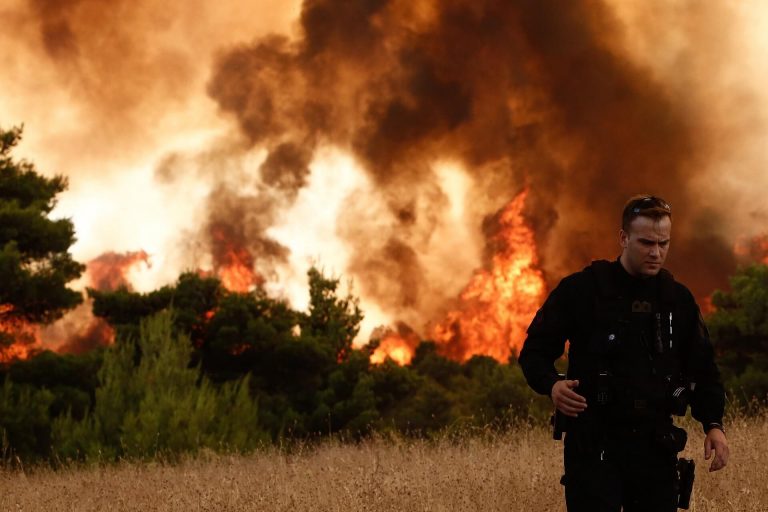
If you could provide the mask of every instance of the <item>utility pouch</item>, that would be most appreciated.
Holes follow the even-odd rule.
[[[602,371],[598,374],[597,385],[597,390],[596,401],[598,406],[606,406],[610,404],[612,400],[612,381],[610,375],[607,371]]]
[[[556,440],[562,440],[562,435],[566,430],[565,422],[567,417],[563,414],[555,407],[552,415],[550,418],[550,424],[552,425],[553,439]],[[558,374],[559,381],[565,379],[565,374]]]
[[[550,423],[552,427],[553,437],[554,440],[562,440],[563,432],[565,431],[564,420],[564,416],[559,410],[555,409],[555,410],[550,418]]]
[[[678,496],[677,507],[685,510],[689,509],[690,501],[695,475],[695,462],[691,459],[679,458],[677,464],[678,490]]]
[[[655,435],[655,441],[667,451],[671,453],[677,453],[683,450],[687,442],[687,433],[684,429],[671,425],[667,425],[657,431]]]

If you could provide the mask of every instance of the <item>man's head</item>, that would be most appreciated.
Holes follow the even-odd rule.
[[[665,261],[671,238],[671,209],[668,203],[659,197],[648,195],[639,195],[631,198],[625,205],[622,216],[622,228],[620,232],[620,242],[622,249],[620,260],[626,271],[635,277],[652,277],[658,273]]]

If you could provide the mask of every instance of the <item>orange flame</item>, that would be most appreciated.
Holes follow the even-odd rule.
[[[11,362],[15,360],[26,359],[42,350],[42,345],[39,334],[39,327],[17,318],[3,318],[14,310],[14,306],[10,304],[2,304],[0,307],[0,335],[7,340],[12,340],[10,344],[0,343],[0,364]]]
[[[704,315],[708,315],[715,312],[718,309],[714,305],[712,301],[712,296],[710,295],[699,300],[700,311]]]
[[[406,365],[410,363],[414,355],[415,347],[420,343],[419,336],[406,325],[401,323],[398,327],[397,331],[390,329],[385,330],[381,335],[379,343],[370,358],[370,362],[374,364],[382,364],[388,357],[400,365]],[[372,337],[377,338],[379,337],[375,332]]]
[[[527,194],[526,189],[509,203],[497,216],[498,231],[489,241],[496,250],[487,268],[476,271],[469,282],[459,296],[457,308],[447,313],[443,321],[432,326],[431,337],[437,344],[441,353],[453,359],[463,361],[475,355],[487,355],[505,363],[513,353],[519,351],[525,338],[527,326],[540,305],[545,293],[545,284],[541,271],[537,269],[538,257],[533,233],[526,223],[522,214]],[[416,343],[401,333],[390,332],[382,338],[381,343],[371,357],[371,362],[380,363],[388,356],[401,364],[407,364],[411,360]]]
[[[62,318],[50,325],[32,324],[16,318],[7,318],[8,314],[14,310],[13,304],[0,304],[0,333],[8,344],[0,344],[0,364],[28,358],[46,349],[50,349],[63,353],[82,353],[101,345],[111,344],[114,340],[114,331],[104,320],[93,316],[91,304],[87,301],[66,314]],[[122,286],[131,289],[128,274],[132,268],[141,263],[149,264],[149,256],[144,250],[122,254],[108,251],[87,263],[86,280],[94,288],[100,290],[113,290]]]
[[[743,238],[738,240],[734,246],[734,253],[741,264],[749,264],[753,263],[768,264],[768,235],[764,234],[747,239]]]
[[[59,353],[82,354],[101,346],[111,345],[114,341],[115,334],[114,330],[103,318],[95,317],[92,311],[92,301],[89,297],[85,302],[68,313],[58,321],[48,326],[41,326],[41,337],[45,342],[45,346]]]
[[[240,293],[247,293],[263,282],[263,278],[254,271],[254,259],[247,249],[239,245],[226,235],[223,229],[213,228],[212,237],[215,242],[214,259],[216,260],[215,271],[224,287],[230,291]]]
[[[526,223],[522,214],[527,194],[526,189],[506,206],[498,215],[498,230],[491,241],[498,250],[493,256],[489,268],[477,271],[460,295],[459,308],[449,312],[444,320],[432,328],[432,337],[441,347],[442,352],[453,359],[465,360],[477,354],[490,356],[505,363],[513,352],[518,352],[524,340],[527,326],[540,305],[545,291],[545,284],[541,271],[537,269],[538,259],[533,232]]]
[[[120,287],[126,287],[130,289],[130,283],[127,277],[130,270],[140,263],[144,263],[150,267],[150,257],[144,250],[122,253],[111,252],[106,252],[87,263],[87,274],[92,287],[98,290],[114,290]]]
[[[768,265],[768,234],[763,234],[750,237],[741,237],[734,243],[733,252],[736,257],[738,265],[743,266],[757,264]],[[698,299],[701,311],[705,316],[714,313],[717,309],[712,301],[712,295]]]
[[[227,290],[240,293],[245,293],[252,290],[260,281],[254,271],[250,267],[243,263],[243,255],[232,252],[231,257],[232,263],[221,267],[218,271],[222,284]]]

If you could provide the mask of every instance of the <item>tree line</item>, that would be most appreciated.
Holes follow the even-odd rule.
[[[148,293],[88,290],[94,314],[106,320],[116,331],[116,344],[80,355],[45,352],[0,366],[0,439],[3,456],[31,460],[114,460],[126,457],[175,457],[204,448],[242,452],[269,444],[339,435],[354,439],[376,432],[426,436],[476,428],[503,427],[514,421],[545,421],[552,407],[548,399],[531,393],[514,358],[503,364],[481,355],[460,363],[442,356],[434,342],[422,341],[408,365],[369,362],[377,342],[361,347],[352,346],[363,316],[355,296],[340,293],[339,281],[313,268],[308,271],[310,303],[308,311],[298,311],[258,289],[250,293],[228,292],[216,278],[184,272],[175,283]],[[53,321],[81,301],[80,295],[65,286],[84,270],[68,253],[75,234],[71,221],[49,219],[57,194],[66,189],[66,178],[40,176],[30,162],[16,161],[9,155],[21,136],[21,130],[0,131],[0,323]],[[768,388],[768,267],[759,265],[742,269],[732,280],[730,291],[713,294],[716,311],[708,319],[721,369],[734,404],[765,400]],[[0,351],[14,341],[5,331],[0,334]]]

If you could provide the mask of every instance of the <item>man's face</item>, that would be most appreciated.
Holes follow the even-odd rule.
[[[643,216],[638,216],[630,224],[628,232],[620,230],[620,241],[623,248],[620,260],[626,271],[635,277],[651,277],[657,275],[664,263],[669,248],[671,232],[671,219],[667,215],[658,220]]]

